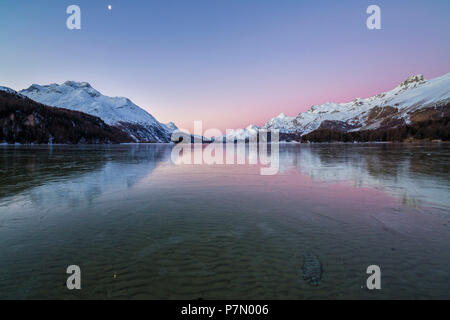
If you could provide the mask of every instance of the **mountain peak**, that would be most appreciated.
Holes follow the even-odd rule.
[[[252,124],[248,126],[244,129],[249,130],[254,130],[259,129],[259,127]]]
[[[410,84],[417,83],[422,83],[426,81],[423,75],[421,74],[417,75],[414,75],[409,77],[404,81],[400,84],[400,87],[406,87]]]
[[[69,86],[75,88],[92,88],[90,84],[87,82],[81,82],[71,81],[69,80],[63,83],[63,85]]]
[[[7,87],[0,86],[0,91],[2,91],[12,94],[16,94],[18,93],[14,90]]]
[[[97,95],[98,92],[87,82],[66,81],[60,85],[55,83],[54,83],[47,85],[43,85],[33,84],[28,88],[21,91],[30,92],[36,92],[50,90],[60,90],[64,88],[65,87],[68,89],[69,86],[72,90],[83,89],[93,94]]]
[[[24,96],[18,92],[10,88],[2,86],[0,86],[0,91],[2,92],[6,92],[7,94],[14,95],[18,97],[24,98]]]

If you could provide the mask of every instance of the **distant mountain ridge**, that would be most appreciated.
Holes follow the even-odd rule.
[[[2,86],[0,86],[0,91],[14,95],[20,96],[18,95],[21,95],[14,90],[10,88]]]
[[[357,98],[347,103],[336,103],[328,102],[321,105],[314,105],[308,111],[300,113],[295,117],[287,116],[283,113],[271,119],[261,127],[252,124],[243,129],[231,130],[223,136],[214,139],[241,141],[256,136],[261,129],[276,129],[280,131],[280,140],[285,141],[354,141],[383,141],[394,138],[399,140],[411,137],[417,138],[442,139],[450,130],[447,126],[447,120],[450,116],[450,73],[443,76],[428,80],[421,75],[411,76],[391,90],[365,99]],[[106,97],[86,82],[67,81],[62,84],[39,85],[35,84],[19,92],[0,86],[0,92],[22,98],[28,98],[45,105],[78,111],[100,118],[108,125],[124,132],[134,142],[171,142],[171,135],[179,129],[172,122],[165,124],[159,122],[154,117],[127,98],[119,97]],[[187,134],[185,140],[191,140],[195,138]],[[425,130],[425,125],[435,128]]]
[[[434,120],[447,116],[450,102],[450,73],[443,76],[426,81],[422,75],[410,76],[393,90],[364,99],[357,98],[347,103],[334,103],[330,102],[320,105],[312,106],[308,111],[300,113],[295,117],[290,117],[283,114],[271,119],[261,127],[251,125],[245,129],[236,130],[218,139],[225,138],[239,140],[246,139],[258,132],[259,129],[278,129],[284,140],[300,140],[300,137],[306,137],[317,130],[328,130],[340,132],[351,132],[385,130],[413,124],[415,122],[433,119]]]
[[[89,83],[85,82],[66,81],[62,84],[39,85],[35,84],[26,89],[20,91],[19,93],[35,101],[51,106],[83,112],[95,116],[99,117],[107,124],[118,128],[124,131],[132,137],[135,142],[170,142],[172,132],[178,128],[172,123],[166,125],[156,120],[152,115],[135,104],[129,98],[119,97],[109,97],[102,94],[93,88]]]

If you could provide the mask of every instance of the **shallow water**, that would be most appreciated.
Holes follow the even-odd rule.
[[[280,171],[278,175],[262,176],[258,165],[175,165],[171,159],[172,145],[68,146],[0,146],[0,298],[87,299],[95,298],[168,299],[277,299],[410,298],[415,299],[450,298],[450,145],[335,144],[331,145],[285,145],[280,148]],[[322,262],[323,274],[318,288],[303,281],[302,268],[304,253],[315,254]],[[70,292],[66,287],[66,267],[75,264],[82,269],[82,290]],[[380,265],[382,290],[369,291],[366,287],[366,267]]]

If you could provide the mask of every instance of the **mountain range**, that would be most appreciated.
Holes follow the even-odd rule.
[[[364,99],[359,98],[347,103],[334,103],[330,102],[320,105],[314,105],[308,111],[299,113],[296,117],[290,117],[283,114],[271,119],[262,126],[251,125],[243,129],[234,130],[217,139],[246,140],[255,135],[262,129],[279,129],[282,140],[293,141],[299,141],[312,136],[320,131],[345,133],[373,131],[383,131],[413,125],[418,122],[429,120],[435,121],[448,117],[450,106],[450,73],[443,76],[426,81],[422,75],[416,75],[408,78],[399,85],[390,91]]]
[[[262,126],[250,125],[245,129],[231,130],[225,135],[214,139],[235,141],[248,140],[262,129],[279,129],[281,140],[302,142],[345,141],[385,141],[389,140],[402,141],[409,139],[436,139],[449,140],[450,130],[449,120],[450,116],[450,73],[427,81],[422,75],[411,76],[391,90],[365,99],[358,98],[346,103],[328,103],[312,106],[308,111],[299,113],[296,117],[287,116],[283,113],[271,119]],[[47,123],[43,117],[50,115],[59,116],[63,110],[70,110],[75,112],[65,112],[66,117],[70,115],[72,123],[90,127],[94,125],[100,135],[99,139],[93,138],[92,133],[89,139],[79,134],[69,139],[71,143],[82,143],[87,141],[91,143],[132,142],[143,142],[164,143],[171,142],[172,133],[178,129],[174,123],[163,124],[149,113],[135,104],[130,99],[122,97],[109,97],[102,94],[86,82],[67,81],[62,84],[39,85],[35,84],[19,92],[0,86],[0,105],[3,140],[7,137],[9,142],[15,142],[14,138],[23,130],[27,131],[27,140],[21,135],[21,142],[36,142],[34,138],[30,137],[28,116],[32,115],[42,123]],[[46,124],[50,127],[41,128],[40,136],[65,141],[54,136],[49,128],[55,126],[64,127],[63,122]],[[17,118],[10,113],[15,102],[21,116]],[[82,118],[90,123],[73,121]],[[21,123],[14,123],[13,119],[21,119]],[[30,107],[29,113],[25,105]],[[109,133],[102,132],[105,128]],[[66,131],[63,136],[67,138]]]

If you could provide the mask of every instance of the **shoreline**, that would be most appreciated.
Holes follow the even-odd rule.
[[[277,144],[290,145],[296,145],[327,144],[340,145],[344,144],[348,145],[363,144],[403,144],[407,145],[420,144],[450,144],[450,141],[430,140],[416,140],[412,141],[409,140],[400,142],[394,141],[382,141],[352,142],[341,142],[337,141],[329,142],[309,142],[287,141],[281,141]],[[173,142],[155,143],[146,142],[138,143],[140,142],[132,143],[109,143],[87,144],[45,144],[31,143],[12,143],[0,142],[0,147],[3,146],[105,146],[128,145],[177,145]],[[202,145],[207,145],[212,143],[201,142]],[[271,142],[266,142],[269,144],[275,144],[277,143]],[[245,142],[246,146],[251,143]],[[235,144],[239,143],[239,141],[233,143]]]

